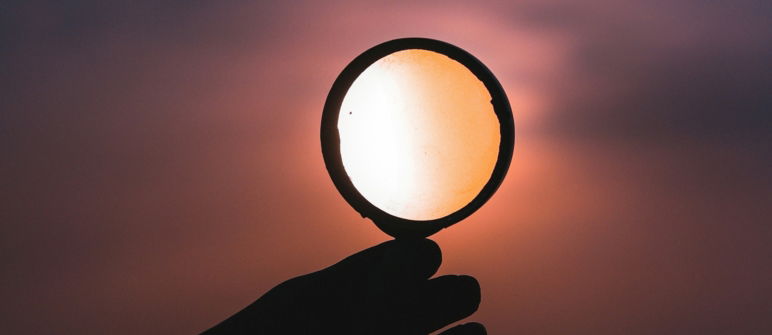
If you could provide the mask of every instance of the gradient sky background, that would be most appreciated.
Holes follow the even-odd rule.
[[[0,283],[0,334],[188,334],[202,331],[241,308],[281,281],[325,267],[348,255],[389,238],[370,222],[359,217],[337,193],[324,167],[318,138],[323,101],[338,72],[354,57],[371,46],[393,38],[415,36],[437,38],[462,47],[482,60],[499,77],[511,101],[517,128],[514,162],[499,192],[469,219],[433,236],[445,252],[441,274],[466,273],[480,279],[484,300],[472,320],[484,323],[491,334],[772,334],[772,66],[772,6],[769,1],[523,1],[426,2],[292,1],[269,3],[238,1],[135,1],[125,5],[98,1],[8,1],[0,3]]]

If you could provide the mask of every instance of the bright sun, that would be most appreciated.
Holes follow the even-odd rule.
[[[357,190],[375,206],[392,215],[413,220],[428,220],[440,218],[459,210],[471,201],[489,180],[497,159],[500,139],[498,120],[490,103],[491,97],[484,85],[463,65],[441,54],[427,50],[411,49],[393,53],[373,63],[352,83],[341,105],[338,126],[341,142],[340,147],[344,168]]]

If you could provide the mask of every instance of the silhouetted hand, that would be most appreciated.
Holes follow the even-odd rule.
[[[472,277],[450,275],[429,279],[441,265],[441,251],[435,242],[426,239],[400,240],[386,242],[353,255],[332,266],[320,271],[291,279],[275,287],[252,304],[208,331],[204,334],[427,334],[466,317],[477,310],[480,300],[480,290],[478,282]],[[486,334],[485,328],[480,323],[468,323],[451,328],[441,334]]]

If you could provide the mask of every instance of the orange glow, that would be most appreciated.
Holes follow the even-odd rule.
[[[374,205],[392,215],[413,220],[427,220],[440,218],[461,209],[477,195],[490,178],[497,159],[500,139],[498,121],[490,101],[491,97],[484,85],[466,67],[444,55],[431,51],[412,49],[393,53],[373,63],[353,82],[341,105],[338,125],[341,141],[341,153],[345,170],[360,193]]]

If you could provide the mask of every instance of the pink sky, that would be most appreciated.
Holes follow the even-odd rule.
[[[301,2],[277,5],[239,3],[106,5],[99,3],[27,3],[9,6],[8,28],[0,37],[0,60],[7,65],[0,102],[0,144],[11,155],[1,166],[4,189],[0,217],[3,275],[0,293],[6,299],[0,333],[64,333],[159,334],[200,332],[241,308],[281,281],[325,267],[348,255],[388,239],[370,222],[359,217],[336,191],[325,170],[320,151],[319,130],[322,106],[335,77],[351,59],[371,46],[393,38],[415,36],[441,39],[465,49],[483,61],[500,80],[510,99],[516,123],[515,157],[502,187],[482,209],[464,221],[432,237],[444,250],[440,274],[461,273],[475,276],[482,285],[482,306],[470,319],[485,324],[490,334],[532,333],[537,334],[768,333],[772,278],[769,271],[771,198],[768,73],[770,31],[763,4],[743,1],[731,4],[599,1],[580,3],[566,1],[393,3]]]

